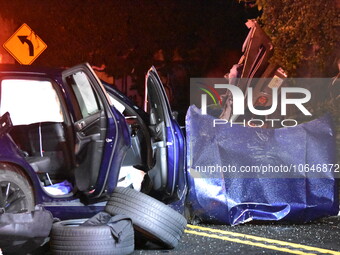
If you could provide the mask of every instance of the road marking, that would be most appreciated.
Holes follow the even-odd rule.
[[[336,251],[319,248],[305,245],[288,242],[272,239],[256,236],[250,235],[234,232],[216,229],[198,226],[188,224],[186,228],[194,229],[200,231],[189,230],[185,230],[186,233],[192,234],[214,238],[239,243],[256,246],[268,249],[272,249],[295,254],[315,254],[310,252],[322,253],[327,254],[340,255],[340,252]],[[207,232],[198,232],[201,231],[207,231],[213,233],[217,233],[221,235],[205,233]],[[288,249],[291,248],[306,250],[304,251],[294,250]],[[242,239],[234,238],[226,237],[229,236],[243,238]],[[276,246],[274,244],[282,246],[288,246],[288,248]],[[248,239],[253,240],[258,242],[246,240],[241,240],[243,239]],[[264,244],[263,242],[271,244]]]
[[[235,238],[231,238],[224,236],[219,236],[215,234],[210,234],[203,232],[193,231],[189,230],[185,230],[186,233],[202,236],[218,239],[224,240],[227,241],[239,243],[248,245],[255,246],[267,249],[275,250],[288,253],[304,255],[317,255],[314,253],[308,253],[297,250],[292,250],[287,248],[283,248],[276,246],[272,245],[268,245],[261,243],[252,242],[252,241],[243,240]]]

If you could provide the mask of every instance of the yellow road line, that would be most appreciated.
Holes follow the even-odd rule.
[[[317,255],[314,253],[308,253],[297,250],[292,250],[287,248],[283,248],[272,245],[268,245],[261,243],[252,242],[252,241],[243,240],[235,238],[231,238],[224,236],[219,236],[215,234],[210,234],[203,232],[194,231],[190,230],[185,230],[185,233],[208,237],[212,238],[219,239],[227,241],[239,243],[248,245],[255,246],[267,249],[275,250],[288,253],[303,255]]]
[[[256,236],[250,235],[234,232],[216,229],[198,226],[188,224],[187,227],[193,229],[195,229],[203,231],[209,231],[209,232],[238,237],[249,239],[257,241],[263,242],[280,245],[283,246],[287,246],[298,249],[303,249],[309,251],[320,253],[323,253],[336,255],[340,255],[340,252],[336,251],[319,248],[305,245],[288,242],[272,239]],[[200,233],[202,232],[197,232]]]

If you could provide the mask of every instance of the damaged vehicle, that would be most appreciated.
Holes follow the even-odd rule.
[[[225,75],[229,83],[238,86],[247,96],[247,88],[253,88],[252,101],[258,109],[269,109],[272,104],[272,89],[288,86],[286,82],[287,75],[283,69],[276,63],[273,63],[269,61],[274,52],[274,46],[270,39],[255,20],[248,20],[246,25],[249,29],[248,34],[242,46],[242,50],[243,54],[239,60],[239,62],[233,66],[229,73]],[[231,96],[227,90],[226,92],[222,97],[224,101],[222,112],[219,117],[223,119],[236,121],[240,116],[231,113],[230,108],[230,104],[226,103]],[[276,113],[266,117],[270,118],[281,119],[280,115]],[[247,108],[246,115],[247,120],[255,116],[249,112]]]
[[[292,105],[293,109],[287,107],[287,115],[280,112],[281,103],[278,95],[281,88],[291,86],[284,71],[275,63],[269,62],[274,50],[274,45],[256,21],[247,21],[249,33],[242,47],[243,55],[226,76],[227,80],[223,79],[193,79],[191,91],[196,92],[197,98],[205,98],[205,102],[190,106],[186,116],[186,131],[188,170],[188,194],[186,199],[189,221],[196,223],[206,223],[235,225],[255,221],[282,221],[292,223],[304,223],[324,217],[338,215],[339,211],[338,181],[340,165],[336,163],[336,150],[334,126],[329,114],[319,116],[312,110],[313,116],[298,116],[300,109]],[[331,79],[306,79],[303,83],[300,78],[297,84],[311,93],[311,99],[305,107],[316,110]],[[251,112],[250,106],[258,111],[270,109],[273,104],[273,88],[277,88],[278,108],[274,113],[258,115]],[[232,93],[224,87],[225,83],[234,85],[240,93]],[[297,125],[284,126],[279,122],[286,117]],[[282,125],[265,125],[266,120],[275,120]],[[242,105],[243,111],[239,114],[234,114],[233,108]],[[216,102],[208,101],[208,91]],[[300,99],[291,92],[290,100]],[[216,91],[211,89],[217,83]]]
[[[173,116],[163,87],[155,69],[151,67],[146,76],[145,86],[147,102],[146,107],[148,114],[135,105],[125,96],[107,84],[106,89],[88,64],[82,64],[66,70],[46,69],[32,67],[0,65],[0,113],[1,117],[0,138],[0,212],[12,213],[33,211],[35,204],[40,204],[56,217],[63,219],[74,218],[75,214],[80,218],[87,218],[102,210],[111,194],[121,180],[129,175],[119,176],[121,169],[127,169],[129,173],[140,172],[139,189],[156,197],[160,200],[169,202],[180,199],[184,196],[186,188],[185,165],[185,142],[180,128]]]

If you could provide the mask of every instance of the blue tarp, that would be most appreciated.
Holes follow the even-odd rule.
[[[192,105],[188,111],[186,119],[188,170],[189,189],[187,199],[190,215],[192,221],[228,224],[234,225],[254,220],[285,221],[297,223],[302,223],[326,216],[337,215],[339,210],[337,180],[334,175],[335,166],[330,165],[335,163],[335,138],[333,132],[331,118],[326,116],[294,127],[275,129],[254,128],[228,124],[213,126],[213,116],[200,114],[200,110]],[[282,169],[275,173],[261,172],[241,172],[239,169],[252,166],[272,168],[285,166],[291,172],[282,172]],[[230,171],[231,167],[237,172],[228,172],[228,165]]]

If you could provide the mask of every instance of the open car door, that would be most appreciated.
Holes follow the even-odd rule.
[[[162,195],[163,199],[173,200],[182,198],[186,190],[185,157],[186,150],[185,147],[185,141],[179,125],[173,116],[168,99],[163,86],[155,68],[151,67],[146,76],[145,83],[145,101],[144,110],[149,112],[150,119],[149,126],[151,132],[153,152],[153,156],[155,164],[152,169],[148,171],[154,190],[159,191]]]
[[[75,170],[75,181],[77,188],[91,198],[99,197],[104,193],[111,193],[116,186],[120,167],[127,149],[130,144],[130,139],[128,135],[128,129],[122,115],[109,103],[107,95],[99,80],[92,69],[88,64],[82,64],[69,69],[63,72],[63,81],[70,90],[69,94],[72,105],[73,125],[74,134],[75,156],[77,166]]]

